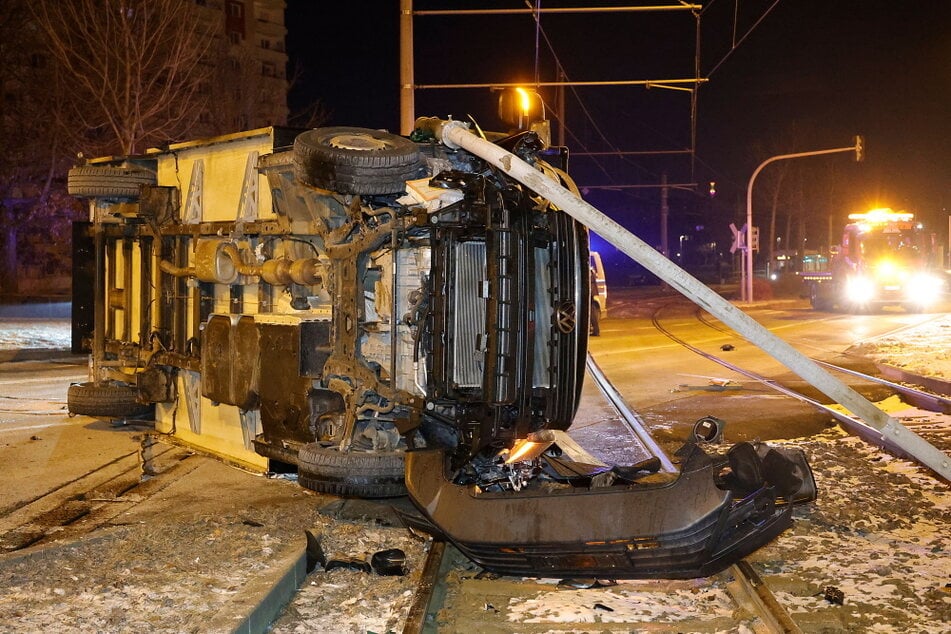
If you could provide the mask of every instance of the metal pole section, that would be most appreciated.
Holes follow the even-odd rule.
[[[746,258],[746,254],[748,247],[744,242],[744,246],[740,247],[740,255],[741,265],[740,269],[741,287],[741,301],[751,301],[748,294],[746,281],[747,277]],[[744,241],[746,240],[746,236],[744,236]]]
[[[639,12],[700,10],[704,7],[699,4],[690,4],[683,3],[674,5],[636,6],[604,7],[577,7],[530,9],[487,9],[455,10],[451,9],[439,10],[425,10],[414,12],[420,16],[455,16],[478,15],[520,15],[540,13],[557,14]]]
[[[400,0],[400,126],[401,134],[406,136],[412,133],[415,116],[414,91],[413,23],[412,0]]]
[[[677,469],[663,450],[647,432],[645,423],[636,413],[631,410],[618,392],[613,389],[613,385],[609,382],[589,351],[586,358],[586,368],[594,376],[600,390],[627,421],[635,420],[638,424],[628,426],[631,431],[650,453],[661,461],[661,469],[668,473],[677,473]],[[605,389],[605,385],[611,386],[611,391]]]
[[[668,198],[667,173],[662,174],[661,205],[661,224],[660,228],[661,238],[661,253],[668,258],[670,257],[668,241],[668,217],[669,213]]]
[[[98,382],[104,379],[101,375],[102,362],[105,356],[105,323],[107,312],[105,307],[106,301],[106,292],[104,286],[106,282],[105,240],[102,222],[102,212],[98,201],[91,201],[94,241],[94,256],[95,260],[94,285],[93,332],[91,375],[91,381]]]
[[[616,86],[633,86],[640,85],[650,88],[662,88],[675,89],[669,84],[697,84],[707,82],[706,78],[691,78],[687,79],[677,78],[662,80],[614,80],[592,81],[551,81],[534,83],[533,86],[538,87],[572,86],[583,87]],[[429,84],[424,84],[413,86],[417,90],[432,89],[465,89],[486,88],[490,89],[523,87],[525,83],[502,83],[497,82],[493,83]],[[694,90],[690,88],[681,88],[685,91]]]
[[[685,271],[659,253],[626,229],[560,185],[554,180],[497,145],[476,137],[462,122],[420,119],[415,126],[432,130],[443,143],[452,148],[461,147],[488,161],[525,186],[551,201],[558,207],[590,228],[620,250],[726,324],[748,341],[772,356],[798,375],[881,433],[883,439],[899,447],[947,480],[951,481],[951,457],[942,452],[827,372]]]
[[[752,192],[755,179],[766,165],[781,160],[846,152],[858,152],[859,148],[857,145],[848,147],[773,156],[759,165],[753,173],[748,183],[747,196],[747,227],[745,260],[747,269],[745,301],[753,302],[753,260],[752,237],[753,226],[752,219]]]
[[[558,86],[556,89],[556,98],[558,118],[558,129],[557,142],[559,146],[564,147],[566,142],[565,131],[566,111],[565,86]],[[558,78],[560,82],[565,81],[565,74],[559,65]],[[949,228],[951,228],[951,217],[949,217]]]

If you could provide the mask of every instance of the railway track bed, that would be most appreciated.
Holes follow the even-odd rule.
[[[16,631],[87,631],[111,627],[170,633],[226,622],[256,579],[271,577],[275,561],[302,551],[304,527],[322,534],[327,554],[365,555],[383,548],[400,547],[407,553],[407,575],[388,577],[342,567],[327,571],[319,567],[307,576],[270,631],[277,633],[403,631],[412,610],[430,544],[358,507],[348,513],[316,514],[316,509],[338,503],[299,490],[292,483],[266,482],[196,456],[201,467],[170,489],[159,511],[137,504],[134,512],[76,540],[52,542],[0,556],[0,624],[16,623]],[[834,428],[819,436],[792,442],[807,449],[817,477],[821,498],[812,506],[797,509],[793,528],[746,560],[802,632],[910,631],[943,633],[951,622],[948,528],[951,518],[946,486],[915,465],[893,457]],[[761,617],[740,603],[731,586],[733,573],[689,581],[636,581],[585,585],[587,579],[560,585],[560,579],[527,579],[491,576],[453,554],[443,575],[448,582],[442,599],[424,612],[424,621],[444,632],[740,631],[757,628]],[[918,411],[903,420],[945,450],[951,449],[951,427],[946,416]],[[195,486],[196,481],[219,487],[218,495]],[[275,507],[274,494],[286,497]]]

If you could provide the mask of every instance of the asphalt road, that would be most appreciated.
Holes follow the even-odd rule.
[[[686,439],[696,419],[710,414],[726,421],[728,442],[758,438],[766,440],[805,436],[822,431],[831,424],[829,418],[808,405],[795,403],[763,386],[699,356],[666,337],[651,324],[652,317],[695,346],[796,389],[809,390],[809,386],[768,355],[727,331],[707,314],[702,322],[694,305],[676,293],[661,294],[654,289],[612,289],[609,318],[602,323],[602,336],[590,339],[590,349],[600,367],[634,409],[651,425],[656,437],[671,452]],[[8,351],[0,361],[0,468],[5,486],[0,486],[0,509],[38,491],[45,483],[69,480],[112,455],[134,450],[142,428],[123,427],[83,417],[71,418],[66,415],[66,390],[70,382],[86,380],[86,358],[61,351],[44,351],[45,360],[17,361],[24,356]],[[873,315],[852,315],[815,312],[801,299],[759,303],[745,310],[754,318],[804,354],[860,370],[870,370],[866,361],[848,355],[847,349],[858,340],[887,333],[932,318],[891,310]],[[584,402],[572,429],[589,451],[611,462],[635,462],[643,456],[629,454],[619,420],[588,380],[584,392]],[[848,379],[852,386],[872,399],[881,396],[881,388]],[[714,384],[724,379],[731,381],[724,389]],[[813,390],[811,395],[823,402],[828,400]]]

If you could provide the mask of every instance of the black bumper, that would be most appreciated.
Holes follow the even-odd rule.
[[[635,578],[694,578],[717,573],[770,541],[791,525],[792,504],[777,504],[772,488],[765,486],[739,499],[716,486],[716,476],[724,464],[697,450],[688,457],[678,478],[663,485],[633,485],[551,491],[522,491],[514,493],[478,493],[471,488],[454,484],[446,479],[446,459],[443,451],[409,451],[406,456],[406,482],[410,497],[432,525],[433,532],[443,535],[477,564],[489,571],[516,576]]]

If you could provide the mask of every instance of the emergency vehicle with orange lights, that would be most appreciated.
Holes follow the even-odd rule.
[[[927,231],[922,223],[917,221],[912,213],[882,208],[849,215],[849,222],[844,228],[841,244],[835,247],[827,269],[802,273],[813,308],[824,310],[838,309],[856,312],[861,312],[888,305],[898,305],[911,312],[927,312],[939,299],[944,289],[945,281],[938,263],[940,258],[935,235]]]

